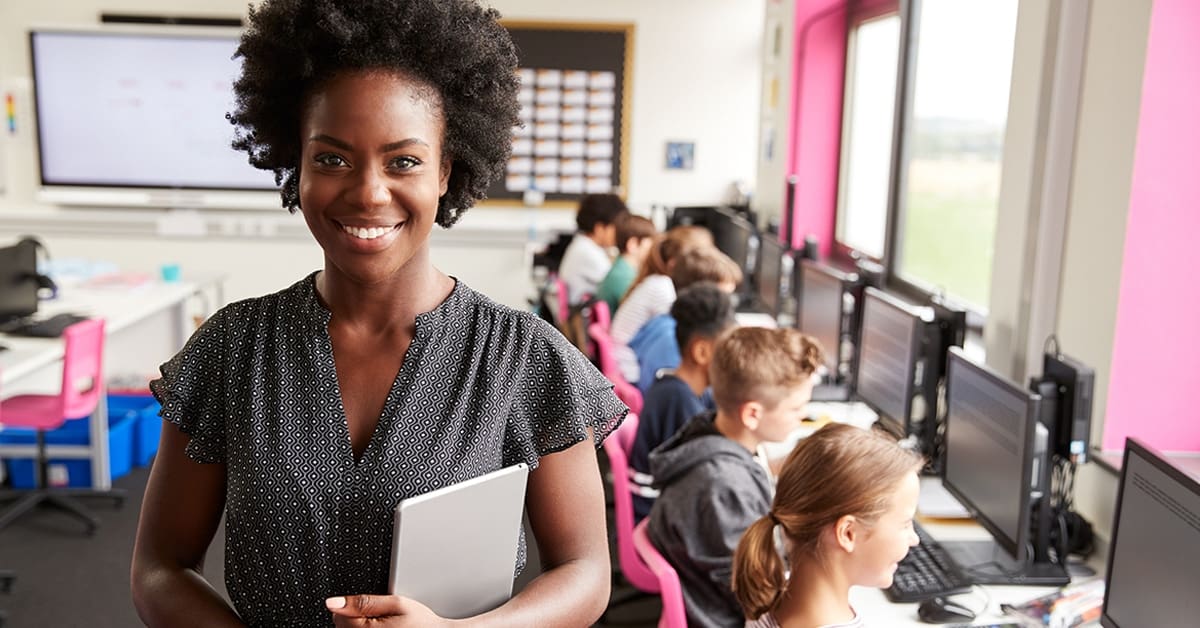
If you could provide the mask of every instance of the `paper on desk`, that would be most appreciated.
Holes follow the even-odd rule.
[[[967,519],[971,518],[969,513],[942,485],[941,479],[936,477],[920,477],[920,492],[917,509],[919,514],[924,517],[950,519]]]

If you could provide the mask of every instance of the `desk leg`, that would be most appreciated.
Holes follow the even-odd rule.
[[[98,402],[90,422],[90,439],[92,482],[92,488],[99,490],[107,490],[111,488],[111,474],[109,454],[108,418],[107,401],[107,390],[102,382],[98,384],[101,388]]]

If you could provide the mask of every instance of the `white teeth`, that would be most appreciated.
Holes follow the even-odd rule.
[[[392,231],[393,227],[376,227],[364,228],[342,225],[343,231],[357,238],[367,240],[372,240]]]

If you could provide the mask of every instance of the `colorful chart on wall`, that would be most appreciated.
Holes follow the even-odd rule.
[[[543,193],[548,204],[571,204],[585,193],[623,193],[627,187],[628,134],[633,24],[504,22],[516,44],[519,60],[521,124],[513,128],[513,150],[503,178],[493,183],[488,192],[489,200],[521,199],[529,189]]]

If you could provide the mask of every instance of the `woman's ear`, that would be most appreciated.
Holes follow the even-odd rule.
[[[448,155],[445,155],[441,161],[439,176],[439,197],[444,196],[448,190],[448,183],[452,168],[452,161]]]

